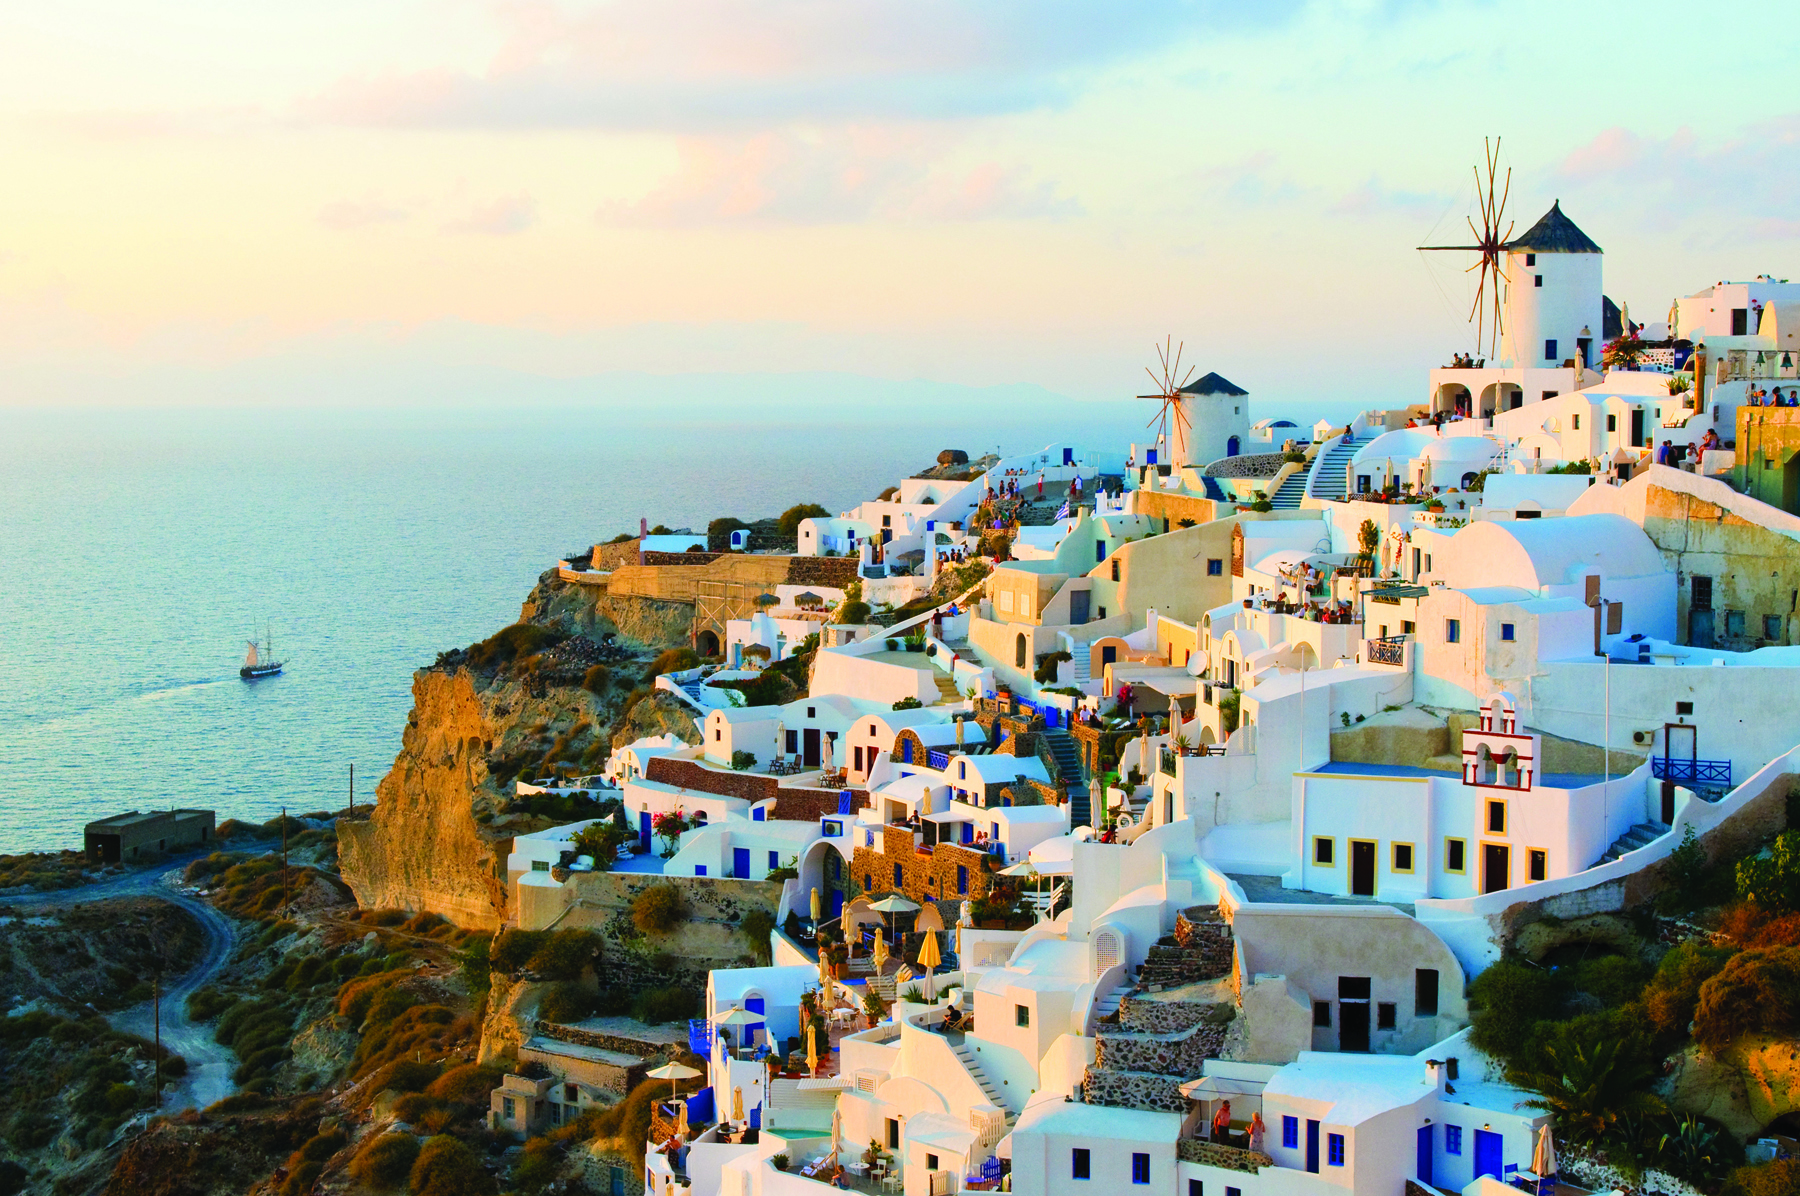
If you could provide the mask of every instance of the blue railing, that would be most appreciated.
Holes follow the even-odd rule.
[[[1665,757],[1651,757],[1653,776],[1658,779],[1710,786],[1731,786],[1731,762],[1727,760],[1696,760],[1672,759]]]
[[[713,1044],[713,1028],[707,1019],[690,1019],[688,1025],[688,1034],[689,1048],[692,1053],[703,1058],[710,1058]]]
[[[847,816],[854,813],[854,794],[852,790],[846,789],[840,791],[836,813],[841,816]]]
[[[947,769],[949,761],[948,753],[941,750],[930,750],[927,754],[927,762],[929,767],[941,771]]]

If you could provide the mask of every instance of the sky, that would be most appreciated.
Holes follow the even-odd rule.
[[[1716,279],[1800,275],[1800,93],[1789,84],[1800,28],[1765,6],[1559,3],[989,0],[669,0],[584,4],[513,0],[310,0],[307,4],[0,0],[0,405],[523,402],[607,394],[609,377],[667,375],[706,395],[730,377],[835,376],[1108,399],[1139,394],[1163,337],[1265,400],[1416,401],[1428,367],[1474,347],[1462,258],[1414,247],[1464,236],[1485,138],[1498,136],[1512,185],[1505,217],[1523,231],[1553,200],[1606,250],[1606,291],[1645,319]]]

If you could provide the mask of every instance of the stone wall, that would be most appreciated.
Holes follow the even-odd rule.
[[[1230,1019],[1229,1007],[1211,1003],[1148,1000],[1140,996],[1128,996],[1122,1000],[1119,1012],[1120,1029],[1131,1033],[1170,1034],[1184,1032],[1205,1021],[1222,1022]]]
[[[636,1056],[644,1059],[671,1057],[675,1053],[674,1048],[666,1044],[557,1023],[539,1021],[536,1027],[537,1034],[546,1038]]]
[[[883,893],[897,888],[907,898],[916,902],[946,900],[980,900],[988,894],[993,878],[987,867],[992,856],[958,845],[941,843],[929,850],[916,847],[910,828],[889,825],[883,828],[882,851],[860,846],[854,849],[850,872],[867,893]],[[957,892],[957,867],[967,868],[968,893]],[[894,865],[902,867],[900,885],[894,885]]]
[[[1095,1070],[1122,1072],[1148,1072],[1184,1080],[1200,1077],[1205,1059],[1217,1058],[1225,1036],[1225,1026],[1216,1024],[1198,1024],[1185,1031],[1169,1034],[1099,1034],[1096,1046]]]
[[[540,1063],[560,1082],[577,1082],[622,1098],[646,1078],[650,1061],[641,1059],[631,1065],[622,1065],[609,1060],[562,1054],[556,1051],[541,1049],[542,1043],[534,1047],[529,1040],[517,1050],[520,1064]]]
[[[1177,1157],[1180,1161],[1201,1164],[1227,1170],[1254,1173],[1262,1168],[1275,1166],[1274,1159],[1263,1152],[1256,1152],[1198,1138],[1183,1138],[1178,1141]],[[1425,1191],[1409,1180],[1406,1185],[1406,1196],[1427,1196]]]
[[[1097,1068],[1090,1068],[1083,1082],[1083,1101],[1088,1104],[1170,1112],[1184,1114],[1189,1110],[1189,1100],[1178,1091],[1183,1079],[1163,1074],[1101,1070]]]
[[[672,552],[648,551],[641,554],[641,564],[648,566],[706,565],[717,559],[721,554],[706,552]],[[705,536],[700,534],[694,538],[696,543],[704,542]]]
[[[1196,956],[1201,966],[1201,978],[1209,979],[1229,975],[1233,965],[1233,937],[1230,925],[1216,907],[1200,906],[1185,910],[1178,914],[1174,935],[1178,943]]]

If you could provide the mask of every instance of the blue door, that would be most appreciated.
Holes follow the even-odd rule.
[[[765,998],[759,996],[746,998],[743,1006],[747,1012],[761,1014],[765,1012]],[[755,1041],[756,1032],[765,1028],[766,1023],[758,1022],[743,1026],[743,1042],[749,1044]]]
[[[1416,1165],[1416,1177],[1419,1183],[1430,1187],[1433,1183],[1433,1162],[1434,1154],[1433,1131],[1431,1126],[1427,1125],[1419,1128],[1417,1132]]]
[[[832,889],[831,895],[830,918],[835,919],[841,916],[844,900],[844,892],[840,889]]]
[[[640,845],[645,852],[650,851],[652,838],[652,819],[648,810],[640,811],[639,834]]]
[[[1478,1178],[1489,1174],[1499,1180],[1502,1176],[1502,1138],[1500,1134],[1485,1130],[1474,1130],[1474,1177]]]
[[[732,858],[732,871],[734,876],[741,879],[749,879],[750,869],[750,851],[746,848],[734,848]]]
[[[1306,1124],[1305,1167],[1307,1172],[1317,1174],[1320,1169],[1319,1147],[1320,1129],[1320,1123],[1316,1120],[1309,1119]]]
[[[903,764],[913,764],[913,754],[912,741],[909,739],[902,739]]]

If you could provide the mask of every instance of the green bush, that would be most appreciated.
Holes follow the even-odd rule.
[[[583,1020],[595,1014],[598,1002],[597,993],[585,989],[577,982],[565,981],[553,985],[540,1002],[538,1013],[540,1019],[556,1023],[571,1023]]]
[[[536,953],[542,949],[549,936],[546,932],[514,929],[505,929],[492,942],[489,949],[489,961],[492,969],[513,976],[523,970]]]
[[[321,1162],[308,1160],[297,1164],[290,1172],[287,1179],[280,1189],[281,1196],[310,1196],[324,1168]]]
[[[348,1143],[348,1136],[342,1129],[334,1128],[315,1135],[302,1146],[299,1152],[300,1159],[304,1161],[325,1162]]]
[[[1073,660],[1070,652],[1058,650],[1038,657],[1033,679],[1041,685],[1053,683],[1056,679],[1058,664]]]
[[[487,1109],[491,1093],[501,1082],[503,1074],[499,1069],[475,1063],[463,1063],[446,1071],[425,1088],[427,1095],[440,1100],[473,1108]]]
[[[767,966],[771,953],[770,936],[774,928],[775,920],[771,914],[761,909],[753,909],[744,915],[739,924],[739,930],[747,937],[756,956],[763,965]]]
[[[743,771],[753,768],[757,762],[757,758],[754,753],[743,750],[737,750],[732,753],[731,766],[734,770]]]
[[[1694,1037],[1702,1046],[1716,1051],[1744,1034],[1755,1032],[1782,1034],[1800,1024],[1800,947],[1746,950],[1734,955],[1716,975],[1706,981],[1700,988],[1694,1020]]]
[[[799,525],[802,521],[811,518],[824,518],[829,516],[829,511],[824,507],[816,503],[801,503],[787,509],[778,518],[777,528],[780,535],[785,538],[797,537]]]
[[[668,673],[684,671],[701,665],[701,659],[693,649],[682,647],[666,649],[657,656],[646,669],[642,681],[647,685],[657,677]]]
[[[1489,966],[1468,986],[1471,1015],[1470,1044],[1506,1063],[1516,1065],[1539,1039],[1538,1023],[1541,1018],[1554,1015],[1563,1001],[1562,985],[1555,975],[1508,957]]]
[[[687,919],[686,900],[676,887],[667,883],[650,886],[633,898],[631,909],[632,924],[641,932],[648,934],[664,934],[672,930]]]
[[[362,1183],[380,1190],[394,1190],[404,1185],[421,1152],[418,1141],[408,1134],[390,1132],[376,1136],[353,1159],[349,1168],[352,1177]]]
[[[917,697],[908,697],[895,701],[892,705],[892,709],[897,710],[905,710],[922,708],[922,703]]]
[[[1685,1036],[1694,1018],[1702,986],[1722,969],[1734,953],[1732,948],[1711,946],[1690,940],[1678,945],[1664,956],[1643,995],[1648,1021],[1657,1032],[1666,1035]]]
[[[428,1140],[420,1150],[409,1176],[410,1196],[490,1196],[497,1191],[497,1183],[482,1167],[480,1157],[468,1146],[454,1137],[439,1135]]]
[[[527,623],[516,623],[473,645],[468,650],[468,660],[471,667],[478,670],[501,667],[515,660],[534,655],[570,637],[567,633],[553,628]]]
[[[1800,910],[1800,830],[1787,830],[1776,837],[1767,856],[1758,856],[1738,863],[1736,876],[1738,897],[1771,914]]]
[[[596,664],[587,669],[583,676],[582,687],[586,691],[597,695],[605,693],[610,686],[612,681],[611,669],[603,664]]]
[[[565,981],[578,980],[589,966],[598,964],[603,940],[597,933],[583,929],[566,929],[550,933],[526,963],[527,969],[546,979]]]
[[[645,990],[638,995],[633,1004],[633,1016],[646,1025],[685,1020],[697,1015],[700,1004],[699,993],[677,985]]]

